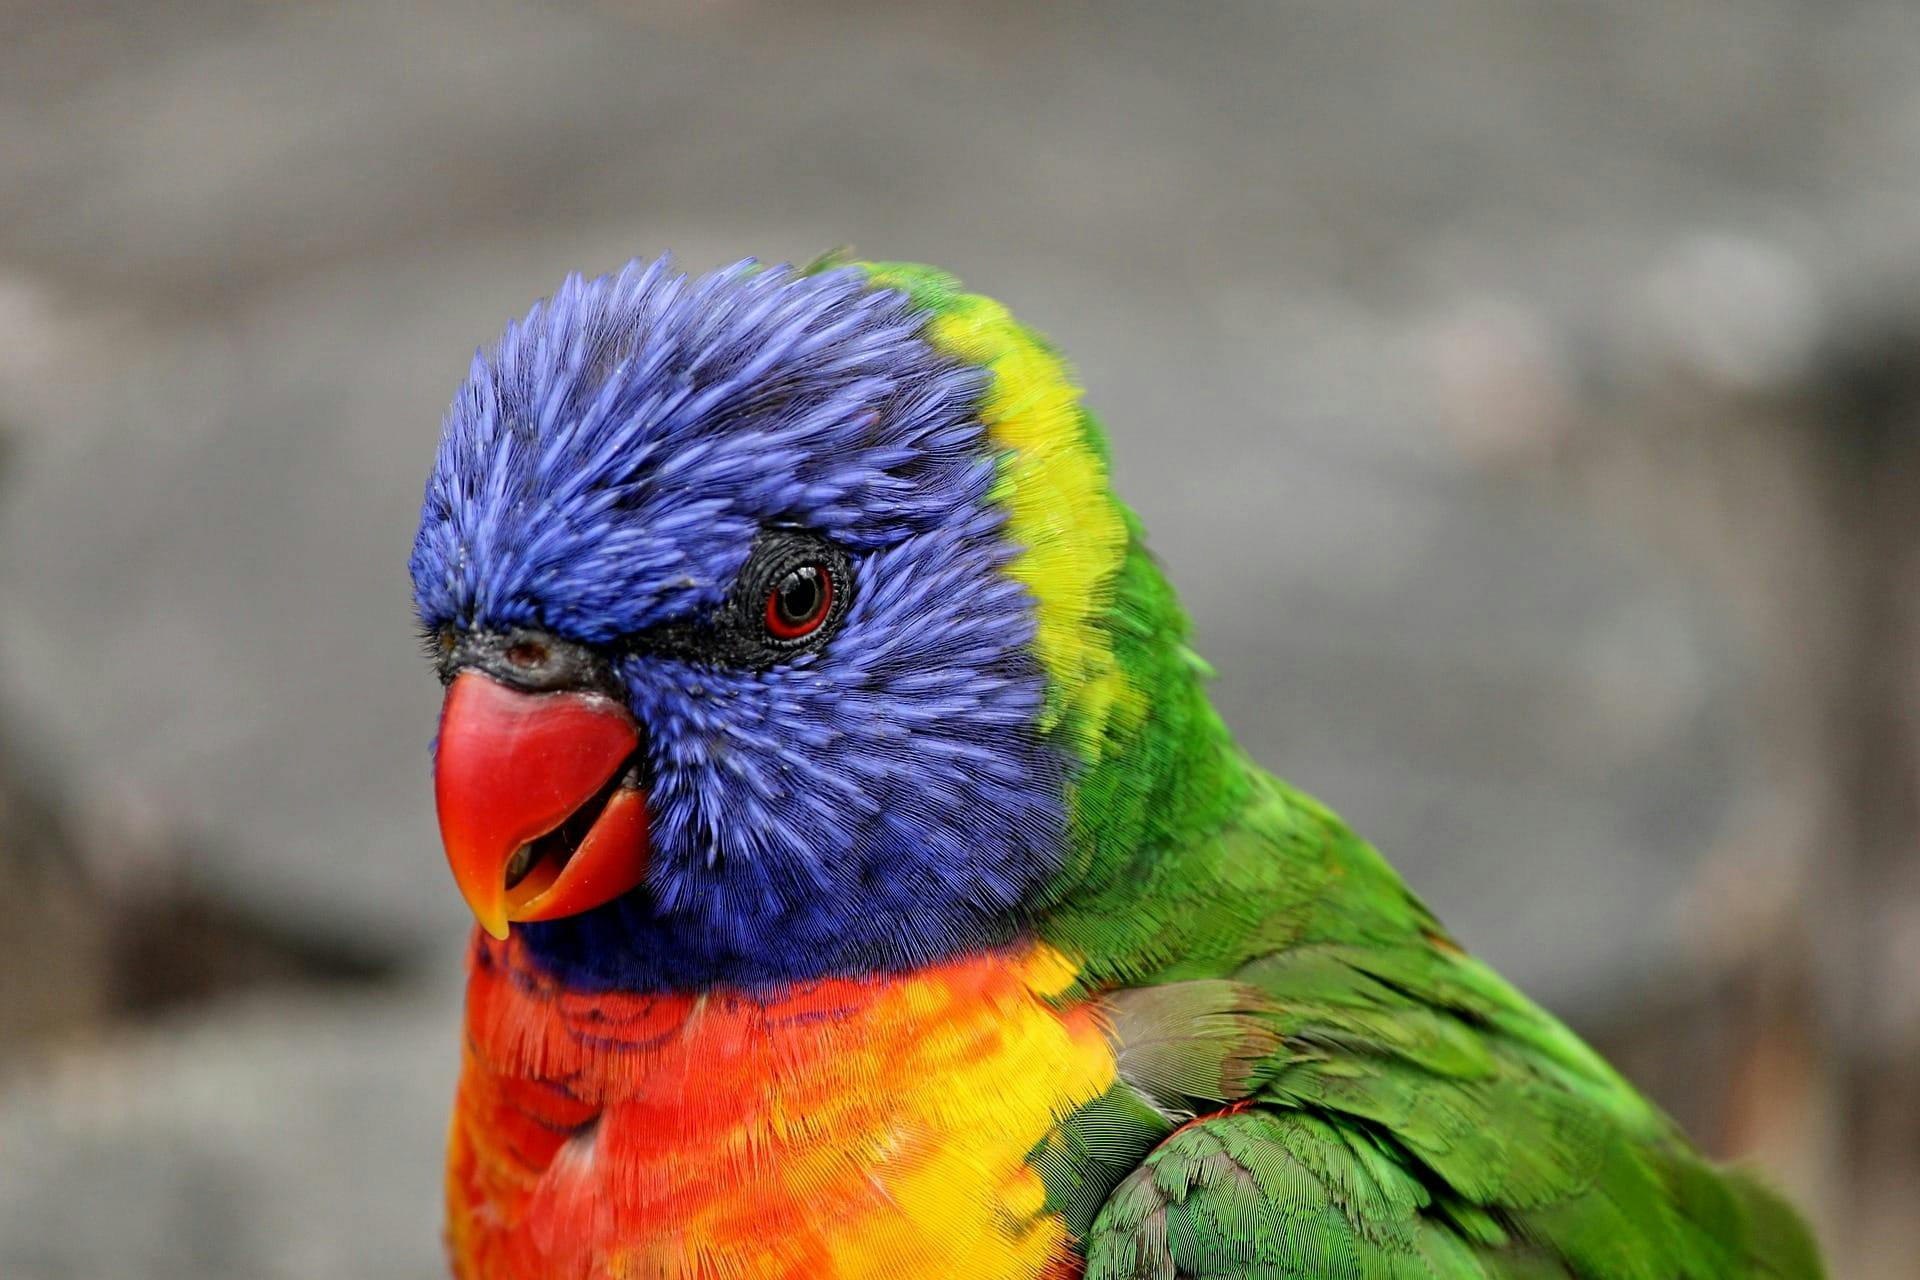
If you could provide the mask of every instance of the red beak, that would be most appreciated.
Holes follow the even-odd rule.
[[[603,695],[578,692],[524,693],[471,670],[456,676],[443,703],[435,766],[436,801],[443,840],[457,884],[481,926],[496,938],[507,938],[509,922],[556,919],[596,907],[636,887],[645,877],[649,849],[645,794],[627,782],[626,771],[640,741],[638,726],[626,709]]]

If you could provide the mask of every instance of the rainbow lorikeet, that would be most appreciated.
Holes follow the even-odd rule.
[[[741,264],[693,281],[661,261],[564,287],[477,358],[448,415],[410,564],[418,611],[447,690],[436,747],[436,795],[447,855],[477,920],[448,1172],[450,1254],[463,1280],[826,1278],[1523,1277],[1685,1280],[1819,1275],[1809,1235],[1785,1204],[1741,1174],[1715,1168],[1583,1043],[1456,945],[1376,853],[1327,810],[1248,760],[1210,705],[1178,602],[1108,482],[1106,445],[1057,351],[998,305],[926,266],[828,261],[803,271]]]

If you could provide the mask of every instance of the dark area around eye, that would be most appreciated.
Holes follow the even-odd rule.
[[[724,667],[767,669],[823,647],[837,630],[853,594],[852,562],[845,550],[821,535],[805,530],[778,528],[764,530],[757,538],[724,603],[706,618],[665,624],[628,638],[622,647],[635,653],[653,653]]]

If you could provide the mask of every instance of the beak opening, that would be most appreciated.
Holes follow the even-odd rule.
[[[602,694],[573,691],[527,693],[469,669],[454,677],[443,706],[435,762],[435,796],[443,841],[455,880],[480,926],[497,939],[506,939],[511,922],[558,919],[602,904],[636,887],[646,875],[648,845],[646,798],[638,780],[639,727],[625,708]]]

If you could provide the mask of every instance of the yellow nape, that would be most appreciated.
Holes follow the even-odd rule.
[[[1010,537],[1020,548],[1008,571],[1028,588],[1036,602],[1036,651],[1051,680],[1044,727],[1062,726],[1089,759],[1099,755],[1110,721],[1138,723],[1146,703],[1116,659],[1107,612],[1129,546],[1129,530],[1109,487],[1106,461],[1067,364],[1056,351],[994,299],[957,292],[941,299],[927,330],[928,340],[940,351],[985,370],[991,376],[980,415],[993,443],[1004,452],[995,497],[1007,509]],[[911,283],[902,271],[878,265],[869,276],[875,286],[908,289]]]

